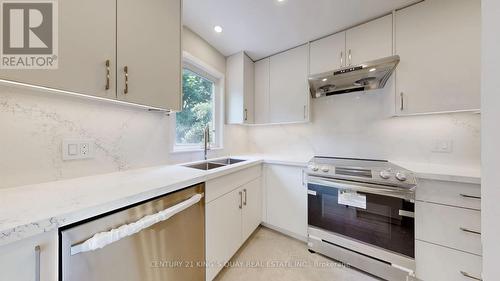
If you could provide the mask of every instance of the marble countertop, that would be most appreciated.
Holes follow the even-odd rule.
[[[136,203],[169,193],[186,187],[263,163],[298,166],[305,167],[312,155],[289,157],[274,155],[253,155],[245,155],[233,156],[247,161],[208,171],[198,170],[178,165],[167,165],[92,176],[10,188],[0,189],[0,246],[45,232],[51,231],[61,227]],[[392,161],[396,164],[415,172],[419,178],[480,184],[480,169],[420,163]]]
[[[262,163],[262,158],[246,157],[247,161],[208,171],[198,170],[177,165],[159,166],[100,175],[58,181],[10,188],[0,189],[0,246],[52,230],[142,201],[146,200],[243,169]]]

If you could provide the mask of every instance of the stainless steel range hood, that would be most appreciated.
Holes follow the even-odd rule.
[[[347,93],[361,91],[373,90],[383,88],[390,77],[396,68],[400,60],[400,56],[397,55],[388,57],[353,66],[351,66],[311,76],[309,78],[310,91],[313,98]]]

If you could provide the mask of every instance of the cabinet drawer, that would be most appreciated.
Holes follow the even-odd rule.
[[[479,255],[481,255],[481,235],[469,232],[467,230],[481,232],[480,215],[480,211],[440,205],[430,203],[416,202],[416,239],[434,243],[445,246]]]
[[[464,274],[468,274],[473,277],[477,278],[481,278],[482,257],[462,252],[420,241],[416,241],[416,274],[419,280],[428,281],[472,281],[476,279],[464,276]]]
[[[481,194],[481,190],[480,185],[464,183],[439,181],[419,179],[416,194],[416,200],[461,207],[480,210],[481,202],[480,198]]]
[[[262,166],[258,165],[253,167],[246,169],[206,182],[206,201],[207,203],[237,188],[261,176]]]

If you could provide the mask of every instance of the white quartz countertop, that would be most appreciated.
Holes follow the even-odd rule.
[[[139,202],[169,193],[202,182],[262,163],[262,159],[253,157],[246,157],[247,161],[208,171],[194,169],[177,165],[160,166],[93,176],[58,181],[4,189],[0,189],[0,246],[45,232],[83,220]]]
[[[390,161],[395,164],[405,168],[416,173],[418,178],[425,179],[458,182],[476,184],[481,184],[481,175],[479,167],[472,167],[458,166],[438,164],[422,163],[409,162],[397,161]]]

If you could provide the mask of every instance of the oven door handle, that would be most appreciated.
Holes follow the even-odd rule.
[[[70,252],[71,256],[81,253],[97,250],[135,234],[160,222],[164,221],[198,203],[204,196],[204,194],[195,194],[190,198],[164,210],[154,214],[148,215],[133,223],[123,225],[117,228],[104,232],[97,233],[87,240],[82,243],[71,246]]]
[[[339,189],[356,191],[365,193],[381,195],[395,197],[407,200],[414,200],[414,193],[410,190],[400,190],[396,189],[379,187],[375,185],[358,183],[353,184],[350,182],[346,182],[338,180],[321,178],[313,176],[308,176],[308,183],[318,185],[331,187]]]

